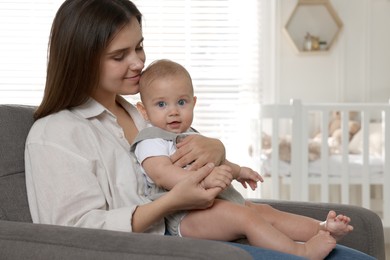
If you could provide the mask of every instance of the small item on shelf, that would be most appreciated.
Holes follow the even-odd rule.
[[[319,44],[320,50],[326,50],[327,48],[327,42],[325,41],[320,41]]]
[[[305,36],[303,47],[303,50],[306,51],[315,51],[322,50],[321,47],[321,43],[325,43],[325,48],[326,46],[326,42],[322,41],[319,40],[321,39],[317,36],[312,36],[308,31]]]
[[[307,51],[311,51],[312,49],[312,42],[310,33],[307,32],[307,33],[304,39],[303,50]]]
[[[320,48],[320,46],[319,41],[320,43],[319,37],[313,36],[311,36],[311,40],[312,50],[315,51],[319,50]]]

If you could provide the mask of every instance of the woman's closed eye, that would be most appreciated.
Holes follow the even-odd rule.
[[[125,55],[124,53],[120,53],[112,57],[114,59],[112,60],[118,61],[122,61],[124,59]]]

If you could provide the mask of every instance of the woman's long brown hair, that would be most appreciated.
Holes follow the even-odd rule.
[[[134,4],[127,0],[66,0],[59,9],[55,17],[52,25],[48,51],[48,58],[46,82],[43,100],[34,115],[36,120],[43,117],[62,110],[80,105],[87,101],[91,94],[98,85],[99,81],[100,58],[115,34],[125,25],[129,23],[132,17],[136,17],[141,26],[142,15]]]

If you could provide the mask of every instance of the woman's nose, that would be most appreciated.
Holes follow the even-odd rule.
[[[144,67],[144,59],[141,58],[143,57],[139,57],[139,56],[135,54],[134,56],[133,54],[130,60],[130,64],[129,66],[130,70],[142,70]]]

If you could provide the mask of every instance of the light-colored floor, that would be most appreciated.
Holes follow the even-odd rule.
[[[390,260],[390,243],[388,243],[384,246],[386,246],[386,260]]]

